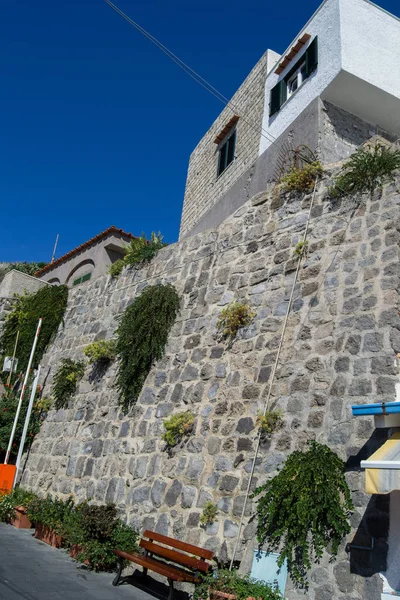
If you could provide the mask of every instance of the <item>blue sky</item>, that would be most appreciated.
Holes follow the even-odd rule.
[[[168,243],[177,240],[188,162],[191,151],[221,110],[222,105],[194,82],[101,0],[69,0],[65,2],[50,0],[1,2],[0,43],[1,73],[0,114],[0,194],[2,209],[0,237],[0,260],[50,260],[56,233],[61,234],[57,257],[113,224],[135,234],[160,230]],[[232,95],[267,47],[282,53],[319,4],[319,0],[275,2],[268,0],[217,2],[213,0],[114,0],[118,6],[147,29],[228,97]],[[397,0],[380,0],[381,7],[398,14]]]

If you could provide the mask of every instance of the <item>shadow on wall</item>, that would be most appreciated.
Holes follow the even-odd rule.
[[[386,571],[388,561],[390,509],[390,494],[371,496],[361,521],[351,542],[347,545],[346,550],[349,554],[350,560],[350,572],[368,578],[376,574]],[[388,438],[388,429],[376,429],[368,440],[356,455],[349,456],[346,466],[347,472],[360,471],[360,462],[369,458]],[[365,494],[363,489],[353,495],[354,504],[359,505],[357,501],[357,493],[361,495]]]

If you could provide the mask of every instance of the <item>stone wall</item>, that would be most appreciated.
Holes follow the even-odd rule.
[[[156,282],[171,282],[181,295],[181,311],[168,340],[165,356],[150,372],[137,404],[125,415],[118,406],[118,395],[114,386],[115,364],[100,378],[88,370],[67,410],[51,411],[34,442],[22,478],[23,485],[40,493],[74,494],[79,501],[90,497],[96,502],[115,501],[129,522],[143,529],[147,527],[215,550],[222,562],[231,557],[247,487],[257,433],[256,414],[263,410],[296,269],[293,247],[302,238],[312,196],[280,195],[275,192],[256,195],[216,230],[208,231],[163,249],[152,263],[139,271],[126,270],[116,282],[104,276],[70,292],[65,324],[43,361],[44,395],[50,394],[52,377],[61,357],[82,358],[82,347],[96,339],[113,336],[117,317],[145,286]],[[311,213],[308,253],[300,271],[272,395],[272,407],[283,411],[285,425],[260,447],[252,488],[274,475],[292,450],[305,448],[308,439],[326,443],[349,463],[347,476],[355,504],[351,535],[342,544],[337,561],[330,564],[326,556],[312,571],[308,600],[379,600],[381,585],[378,573],[386,568],[389,497],[370,497],[364,493],[364,477],[358,465],[380,445],[388,432],[374,432],[372,418],[354,419],[351,415],[351,404],[394,400],[398,373],[393,354],[400,351],[399,280],[400,197],[398,184],[389,185],[371,199],[364,196],[359,207],[354,200],[330,201],[327,196],[329,169],[318,190]],[[254,323],[242,332],[231,348],[217,337],[215,326],[220,309],[235,298],[249,301],[257,313]],[[169,456],[161,439],[164,417],[189,409],[196,415],[194,434]],[[252,550],[256,548],[254,504],[249,500],[238,556],[244,570],[249,569]],[[202,508],[208,499],[219,506],[217,522],[203,530],[199,525]],[[347,555],[344,544],[354,538],[365,547],[375,538],[375,548],[370,552],[354,550]],[[288,582],[286,598],[292,600],[306,597]]]
[[[272,68],[279,58],[278,54],[269,49],[258,62],[231,100],[231,107],[224,109],[191,154],[188,171],[182,216],[180,231],[180,238],[184,237],[198,221],[255,161],[258,156],[262,120],[264,105],[264,88],[267,74]],[[235,113],[240,116],[237,126],[237,132],[235,154],[235,159],[218,178],[217,173],[219,146],[213,142]]]

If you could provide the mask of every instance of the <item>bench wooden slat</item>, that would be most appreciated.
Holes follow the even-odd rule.
[[[170,560],[179,564],[185,565],[194,569],[199,570],[203,572],[207,572],[209,568],[210,564],[203,560],[197,559],[172,549],[164,547],[149,541],[141,539],[140,546],[149,552],[153,553]]]
[[[155,541],[159,542],[177,549],[182,550],[186,552],[205,559],[212,559],[214,555],[212,551],[190,544],[153,532],[149,530],[146,530],[143,535],[143,536]]]
[[[129,553],[115,549],[113,553],[122,558],[138,564],[143,567],[148,568],[166,577],[175,581],[196,583],[199,579],[191,574],[180,570],[172,566],[160,562],[154,559],[134,553]]]

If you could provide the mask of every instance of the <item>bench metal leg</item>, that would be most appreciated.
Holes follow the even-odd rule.
[[[121,577],[123,569],[123,559],[120,557],[118,560],[118,564],[117,573],[112,583],[113,586],[117,586],[119,584]]]
[[[168,600],[173,600],[174,594],[174,582],[172,579],[168,578],[169,586],[169,593]]]

